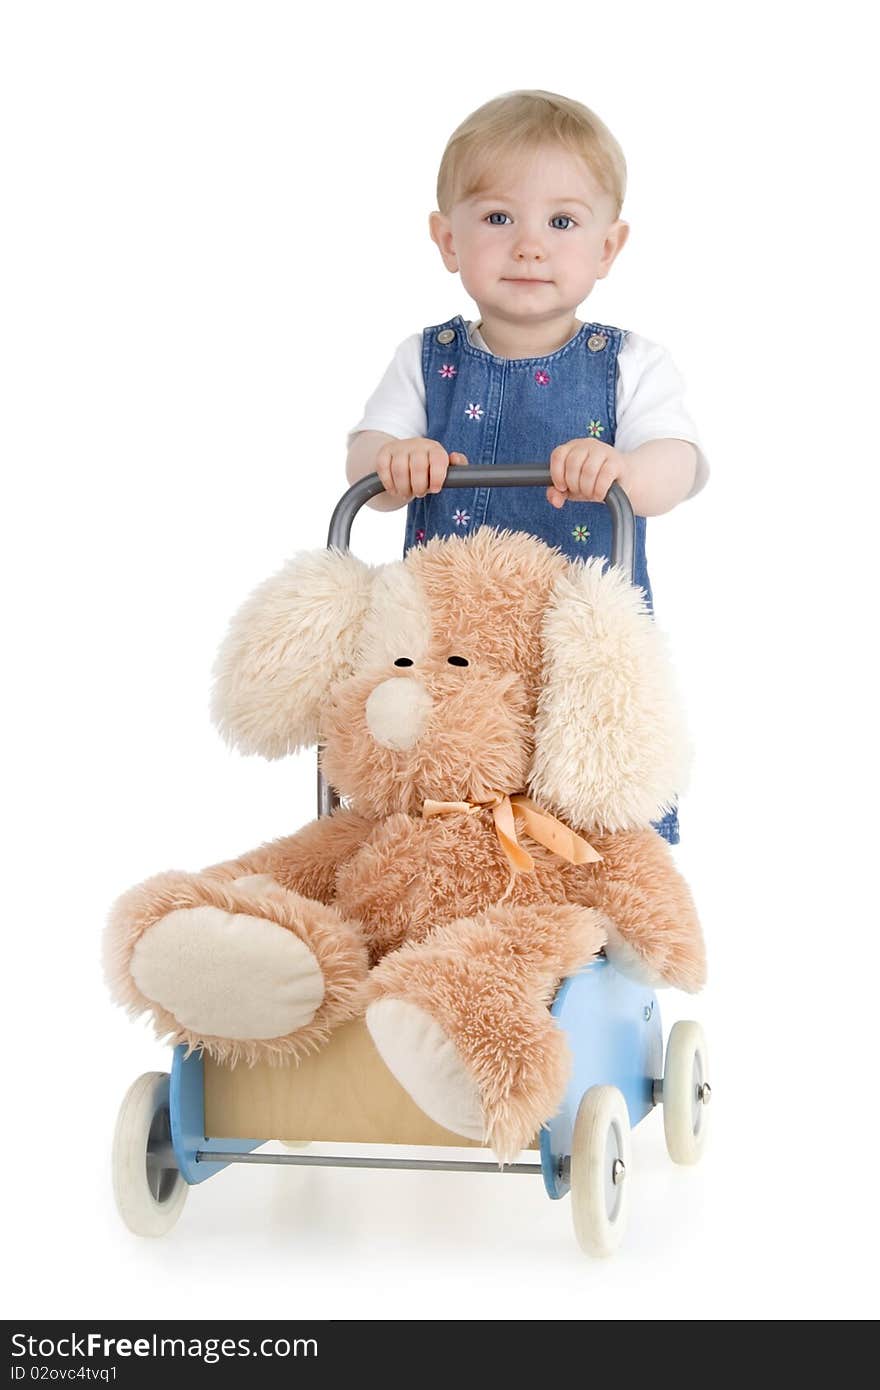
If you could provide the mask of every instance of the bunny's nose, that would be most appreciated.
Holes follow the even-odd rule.
[[[381,746],[395,750],[405,750],[413,747],[423,733],[433,707],[433,700],[418,680],[391,678],[378,685],[368,698],[365,709],[367,725],[374,738]]]

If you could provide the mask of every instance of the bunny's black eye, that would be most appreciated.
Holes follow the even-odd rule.
[[[466,658],[459,656],[452,656],[448,658],[448,664],[460,667],[466,667],[470,664]]]
[[[394,660],[394,665],[397,667],[409,667],[414,664],[412,660],[408,658],[402,657]]]

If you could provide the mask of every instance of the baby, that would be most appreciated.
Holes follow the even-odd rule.
[[[667,512],[704,486],[709,469],[682,399],[682,380],[665,349],[624,329],[579,321],[574,312],[608,271],[627,240],[629,225],[620,219],[626,180],[625,158],[613,135],[593,113],[576,101],[544,91],[518,91],[498,97],[471,114],[451,136],[441,161],[437,189],[439,210],[429,214],[430,233],[448,270],[457,274],[480,312],[475,323],[457,316],[405,339],[348,438],[347,476],[350,482],[376,471],[386,490],[371,504],[385,511],[408,505],[405,550],[435,536],[458,535],[484,525],[530,532],[571,557],[611,554],[611,516],[601,502],[614,481],[626,491],[636,514],[635,579],[653,603],[645,552],[646,517]],[[541,463],[550,467],[552,487],[440,490],[450,466]],[[673,811],[655,826],[671,844],[679,843],[677,816]]]

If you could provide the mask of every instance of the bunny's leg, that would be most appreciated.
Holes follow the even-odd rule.
[[[443,1127],[491,1146],[501,1162],[510,1162],[560,1105],[571,1061],[566,1040],[548,1010],[561,979],[590,961],[606,941],[603,915],[589,908],[560,904],[535,906],[496,906],[478,915],[438,928],[426,941],[401,947],[371,971],[366,1021],[374,1043],[393,1074],[421,1108]]]
[[[303,1055],[325,1041],[333,1027],[362,1011],[360,992],[368,970],[367,948],[359,925],[341,916],[331,904],[296,890],[295,884],[318,890],[313,854],[306,865],[301,838],[293,837],[225,865],[214,866],[200,874],[164,873],[123,894],[113,909],[105,938],[105,968],[113,994],[133,1013],[150,1012],[158,1032],[188,1046],[202,1046],[219,1061]],[[322,820],[310,837],[324,839],[340,832]],[[292,868],[296,849],[303,866],[300,878]]]

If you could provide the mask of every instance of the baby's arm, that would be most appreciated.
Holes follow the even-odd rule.
[[[696,448],[685,439],[650,439],[628,454],[597,439],[570,439],[551,452],[552,487],[546,490],[546,499],[558,508],[565,502],[604,502],[612,481],[620,483],[638,517],[655,517],[676,507],[689,496],[696,476]]]
[[[690,496],[696,478],[697,450],[692,443],[678,439],[659,439],[648,441],[624,456],[623,478],[618,479],[628,495],[636,513],[645,517],[659,515],[669,511]]]
[[[467,463],[463,456],[454,454],[450,458],[440,443],[424,437],[427,426],[426,397],[421,364],[422,334],[414,334],[400,344],[380,383],[367,402],[364,415],[354,433],[350,433],[346,469],[350,484],[373,472],[378,473],[385,491],[371,500],[369,505],[381,511],[397,510],[415,497],[440,490],[450,463]]]
[[[551,455],[550,468],[554,483],[547,491],[547,499],[558,508],[566,501],[603,501],[612,483],[617,482],[627,494],[636,514],[647,517],[661,514],[670,510],[690,495],[696,478],[697,452],[694,444],[678,439],[657,439],[646,442],[629,453],[625,453],[594,438],[574,439],[556,448]]]
[[[710,471],[684,400],[684,379],[665,348],[635,334],[626,334],[617,362],[617,422],[613,448],[600,438],[576,439],[552,452],[558,455],[578,444],[585,465],[581,479],[583,500],[601,503],[613,482],[619,482],[640,517],[659,516],[700,491]],[[556,456],[550,461],[554,483],[563,470]],[[554,506],[562,506],[565,493],[561,489],[549,497]],[[602,435],[602,422],[597,420],[590,433]],[[567,477],[567,496],[575,495]],[[571,471],[571,459],[563,471]]]
[[[353,436],[348,452],[346,464],[346,475],[349,483],[353,484],[366,475],[376,472],[376,461],[379,450],[384,444],[393,441],[394,437],[381,431],[367,430],[358,433]],[[390,511],[398,509],[405,504],[407,499],[386,491],[369,500],[368,506],[381,511]]]
[[[420,437],[400,439],[382,432],[367,430],[354,435],[348,453],[346,471],[349,482],[353,483],[370,473],[377,472],[385,489],[367,504],[383,511],[395,510],[405,505],[414,497],[439,492],[450,465],[467,465],[467,459],[461,454],[448,455],[442,445],[436,441]]]

